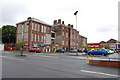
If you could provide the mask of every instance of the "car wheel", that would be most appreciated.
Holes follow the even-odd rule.
[[[103,53],[100,55],[105,56],[107,56]]]
[[[88,55],[92,55],[92,53],[88,53]]]

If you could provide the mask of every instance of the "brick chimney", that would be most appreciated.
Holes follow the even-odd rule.
[[[70,24],[67,25],[70,26]]]
[[[62,24],[64,24],[64,21],[62,21]]]
[[[71,28],[73,28],[73,25],[71,25]]]
[[[28,20],[32,18],[30,17],[27,18]]]
[[[58,24],[61,24],[61,19],[58,19]]]
[[[57,20],[54,20],[54,24],[57,24]]]

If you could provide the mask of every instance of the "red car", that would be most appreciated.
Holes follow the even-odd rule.
[[[80,53],[81,51],[81,53],[85,51],[83,50],[79,50]]]
[[[39,52],[40,54],[41,50],[40,49],[35,47],[36,48],[32,47],[34,48],[29,49],[29,52],[34,52],[38,53]]]

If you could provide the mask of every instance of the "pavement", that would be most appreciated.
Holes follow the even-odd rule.
[[[117,78],[118,76],[118,68],[114,68],[98,66],[94,66],[86,64],[86,57],[85,55],[75,56],[69,56],[64,53],[33,53],[27,54],[26,52],[27,56],[25,57],[16,57],[15,55],[20,53],[18,52],[4,52],[1,54],[3,54],[0,58],[2,58],[2,77],[5,78]],[[66,54],[70,54],[72,53],[68,53]]]

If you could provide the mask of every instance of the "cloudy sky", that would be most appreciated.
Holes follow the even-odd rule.
[[[80,33],[82,35],[88,38],[88,43],[96,43],[102,41],[106,41],[112,38],[114,39],[118,39],[118,3],[120,0],[2,0],[0,3],[0,17],[2,17],[0,20],[0,27],[2,27],[2,25],[14,25],[19,22],[23,21],[27,19],[27,17],[33,17],[41,20],[47,23],[52,25],[53,24],[53,20],[61,19],[66,22],[65,23],[66,25],[69,24],[73,24],[75,29],[75,19],[74,12],[77,11],[78,11],[77,18],[77,29]]]

